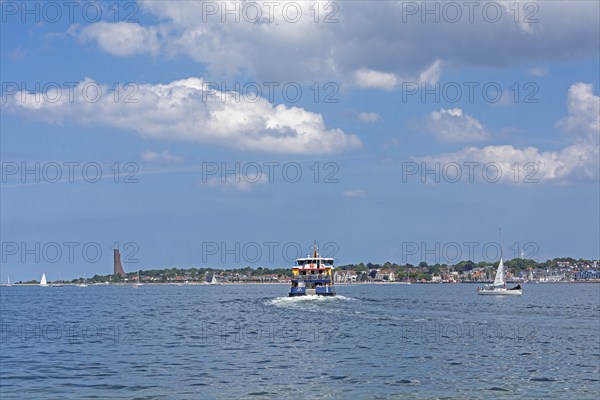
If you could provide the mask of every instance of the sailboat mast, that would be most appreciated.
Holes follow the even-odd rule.
[[[503,253],[502,236],[502,232],[501,228],[499,228],[500,244],[500,254],[502,260],[503,258]]]
[[[500,260],[499,269],[502,268],[502,278],[504,286],[505,289],[506,287],[506,277],[505,270],[503,264],[503,252],[502,233],[502,229],[500,228],[499,227],[500,247],[500,256],[501,256]]]

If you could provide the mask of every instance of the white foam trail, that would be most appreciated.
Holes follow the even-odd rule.
[[[306,296],[284,297],[279,297],[268,301],[269,304],[279,306],[291,306],[302,303],[328,302],[347,301],[354,301],[357,299],[353,298],[339,295],[333,296],[316,296]]]

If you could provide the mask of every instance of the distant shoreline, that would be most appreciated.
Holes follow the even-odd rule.
[[[203,283],[194,283],[152,282],[143,282],[143,286],[204,286],[259,285],[290,285],[290,282],[224,282],[214,285]],[[551,284],[571,284],[600,283],[600,280],[589,280],[591,281],[547,282],[538,281],[525,283],[519,282],[507,282],[510,284],[523,284],[527,285],[540,284],[546,285]],[[375,285],[398,285],[407,286],[406,282],[357,282],[355,283],[336,283],[335,286]],[[468,284],[488,284],[491,282],[411,282],[410,285],[445,285]],[[89,283],[88,286],[133,286],[133,283]],[[32,283],[22,284],[15,283],[13,284],[0,284],[0,287],[38,287],[41,285]],[[66,283],[62,283],[62,287],[71,286],[76,288],[78,284]],[[53,287],[51,283],[46,287]]]

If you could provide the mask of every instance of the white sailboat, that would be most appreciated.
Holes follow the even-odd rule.
[[[10,280],[10,278],[7,274],[7,285],[5,285],[9,287],[12,286]]]
[[[210,285],[217,285],[221,284],[217,281],[216,276],[216,274],[213,273],[212,279],[210,283]]]
[[[137,288],[144,285],[145,284],[141,283],[140,278],[140,274],[138,270],[138,273],[137,278],[138,276],[137,283],[136,281],[133,285],[134,288]]]
[[[59,281],[56,283],[54,283],[50,286],[55,287],[63,287],[63,282],[62,277],[60,273],[60,272],[58,273],[59,277]]]
[[[39,286],[43,287],[47,287],[50,285],[48,285],[45,273],[43,273],[43,274],[40,281]]]
[[[512,288],[506,288],[506,284],[505,269],[503,261],[503,255],[501,233],[500,229],[500,239],[501,255],[498,268],[496,274],[493,285],[488,285],[482,288],[477,287],[477,293],[480,295],[522,295],[522,290],[520,284]]]
[[[88,279],[84,278],[84,282],[82,283],[76,284],[77,287],[85,287],[89,286],[87,284],[87,280]]]
[[[402,284],[411,284],[411,283],[409,279],[410,274],[407,269],[407,276],[406,281],[400,281],[397,283]]]

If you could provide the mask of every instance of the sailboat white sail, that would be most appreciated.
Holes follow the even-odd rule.
[[[210,283],[212,285],[219,285],[219,283],[216,278],[216,274],[213,274],[212,279]]]
[[[506,286],[505,273],[505,269],[502,258],[500,258],[499,266],[498,267],[493,285],[497,288],[505,288]]]
[[[489,285],[485,287],[481,288],[477,287],[477,293],[481,295],[522,295],[522,290],[520,285],[509,289],[506,288],[506,272],[503,260],[502,240],[501,233],[501,228],[500,230],[500,259],[493,285]]]
[[[11,287],[9,286],[11,286],[10,278],[7,274],[7,286]]]
[[[48,286],[46,276],[44,272],[41,278],[39,286],[46,287]]]

